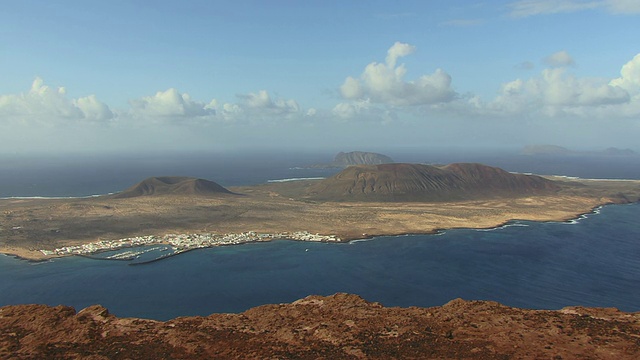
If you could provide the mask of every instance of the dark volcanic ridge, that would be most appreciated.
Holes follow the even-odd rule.
[[[310,187],[307,192],[309,198],[324,201],[454,201],[501,197],[511,197],[537,195],[554,192],[561,189],[556,183],[538,176],[510,173],[499,168],[473,163],[458,163],[442,166],[416,164],[393,163],[395,164],[367,165],[351,166],[337,174]]]
[[[129,198],[142,196],[175,195],[206,196],[224,194],[234,194],[220,185],[209,180],[187,177],[167,176],[165,177],[150,177],[123,191],[112,196],[114,198]]]
[[[594,308],[572,307],[556,311],[517,309],[489,301],[468,301],[457,299],[439,307],[423,308],[386,307],[350,294],[336,294],[328,297],[312,296],[287,304],[259,306],[240,314],[214,314],[204,317],[182,317],[164,322],[132,318],[118,318],[100,306],[92,306],[78,312],[67,306],[22,305],[0,307],[0,359],[318,359],[629,359],[640,359],[640,313],[625,313],[612,308]]]

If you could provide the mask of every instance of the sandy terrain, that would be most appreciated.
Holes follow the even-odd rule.
[[[161,235],[173,233],[238,233],[249,231],[268,233],[304,231],[326,235],[336,235],[345,240],[374,236],[413,233],[429,233],[439,229],[495,227],[510,220],[560,221],[574,218],[602,204],[631,202],[640,200],[640,181],[617,181],[571,180],[555,178],[563,183],[563,189],[555,195],[456,202],[414,203],[313,202],[304,197],[304,191],[314,181],[301,181],[229,188],[234,192],[243,195],[181,196],[171,195],[138,197],[122,199],[104,197],[69,199],[0,199],[0,252],[32,259],[43,258],[40,249],[50,250],[62,246],[86,243],[98,240],[111,240],[144,235]]]

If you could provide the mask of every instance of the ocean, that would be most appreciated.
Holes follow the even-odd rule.
[[[540,309],[555,309],[572,305],[614,307],[627,311],[640,311],[640,204],[606,206],[573,221],[538,223],[519,220],[500,228],[485,230],[455,229],[432,235],[383,237],[343,244],[294,242],[285,240],[197,250],[146,265],[130,266],[125,261],[105,261],[71,257],[36,263],[0,255],[0,306],[23,303],[64,304],[80,309],[93,304],[101,304],[118,316],[165,320],[179,316],[206,315],[216,312],[240,312],[261,304],[290,302],[311,294],[329,295],[338,292],[355,293],[388,306],[438,306],[456,298],[497,301],[510,306]],[[119,191],[149,175],[182,175],[204,177],[227,186],[256,184],[279,179],[328,176],[336,170],[303,169],[304,165],[328,161],[323,154],[298,156],[256,157],[193,156],[147,161],[142,158],[24,160],[4,159],[3,173],[0,177],[0,197],[25,196],[82,196]],[[480,155],[465,160],[503,167],[507,170],[596,178],[640,178],[640,162],[637,158],[588,156],[570,158]],[[455,155],[443,153],[436,156],[415,157],[405,161],[442,163],[460,160]]]

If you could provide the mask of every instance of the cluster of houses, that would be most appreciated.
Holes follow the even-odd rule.
[[[183,251],[198,248],[226,245],[232,245],[260,241],[268,241],[276,239],[284,239],[304,241],[329,242],[338,242],[342,240],[334,235],[328,235],[312,234],[306,231],[276,233],[272,234],[249,231],[250,232],[222,234],[205,233],[201,234],[169,234],[162,236],[156,236],[152,235],[127,238],[115,240],[102,240],[86,244],[68,246],[54,249],[55,250],[39,250],[46,256],[87,255],[95,253],[125,248],[136,247],[155,244],[168,244],[178,251]]]

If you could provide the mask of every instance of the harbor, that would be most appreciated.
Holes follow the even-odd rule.
[[[131,265],[139,265],[154,262],[192,250],[217,246],[237,245],[254,242],[262,242],[283,239],[301,241],[326,242],[341,242],[340,238],[333,235],[312,234],[306,231],[274,233],[260,233],[253,231],[248,232],[220,234],[209,233],[191,234],[167,234],[163,236],[148,235],[114,240],[101,240],[85,244],[68,246],[47,250],[43,249],[39,251],[47,257],[59,257],[76,255],[98,260],[132,261]],[[160,256],[146,256],[144,255],[162,253]]]

